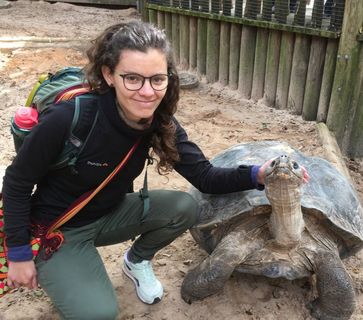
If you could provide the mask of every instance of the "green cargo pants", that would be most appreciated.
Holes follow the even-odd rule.
[[[157,251],[166,246],[195,223],[197,215],[197,205],[194,199],[187,193],[178,191],[155,190],[149,192],[150,202],[150,209],[145,218],[141,220],[143,209],[143,202],[137,193],[127,194],[125,198],[117,208],[97,221],[83,227],[62,229],[65,239],[60,249],[48,260],[35,259],[39,282],[61,314],[64,319],[73,319],[102,320],[115,319],[119,312],[118,305],[115,292],[96,247],[116,244],[133,238],[140,235],[131,247],[133,255],[142,259],[151,259]]]

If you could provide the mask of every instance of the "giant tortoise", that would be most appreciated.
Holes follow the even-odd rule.
[[[354,311],[356,304],[354,288],[351,279],[340,259],[355,253],[363,245],[363,210],[355,191],[347,179],[328,162],[322,158],[306,156],[286,143],[277,141],[263,141],[236,145],[215,157],[212,162],[215,166],[228,167],[244,164],[264,163],[268,159],[274,158],[265,172],[265,191],[252,190],[222,195],[203,194],[192,188],[191,193],[200,205],[199,221],[191,229],[192,236],[201,247],[208,252],[209,256],[186,275],[181,288],[182,297],[187,303],[204,298],[221,290],[233,271],[265,276],[273,278],[282,277],[291,280],[316,275],[318,297],[310,305],[312,315],[319,319],[348,319]],[[311,177],[309,183],[303,185],[303,171],[301,166],[305,167]]]

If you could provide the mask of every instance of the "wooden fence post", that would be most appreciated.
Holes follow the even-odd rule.
[[[219,21],[213,20],[208,20],[207,37],[207,43],[206,66],[206,78],[208,82],[213,83],[218,81],[218,74],[219,68],[218,64],[219,60],[219,54],[220,32],[220,25]]]
[[[241,41],[242,25],[234,23],[233,23],[231,27],[230,43],[229,64],[229,87],[235,91],[238,87],[239,67],[240,47]]]
[[[177,65],[179,64],[180,60],[180,40],[179,21],[179,15],[174,13],[172,13],[172,43],[174,55],[174,60]]]
[[[311,45],[311,49],[310,53],[309,64],[305,89],[304,100],[302,114],[303,119],[310,121],[316,120],[317,114],[320,95],[321,83],[324,64],[324,60],[326,48],[326,40],[321,38],[313,37]]]
[[[219,63],[219,81],[221,85],[226,86],[228,83],[229,60],[229,50],[230,48],[228,44],[230,43],[230,24],[225,22],[221,22],[221,32],[220,41],[219,48],[220,46]]]
[[[279,59],[282,63],[279,64],[278,76],[278,80],[276,90],[275,108],[279,109],[287,109],[289,88],[291,72],[293,52],[294,46],[294,34],[290,32],[282,32],[281,42],[280,57]]]
[[[197,48],[197,73],[200,75],[205,75],[206,73],[206,60],[207,32],[207,20],[203,18],[199,18],[198,21],[198,27]]]
[[[246,99],[250,99],[251,95],[253,79],[254,60],[256,41],[256,37],[257,31],[255,27],[245,26],[242,29],[241,45],[240,58],[239,79],[238,88],[241,93],[242,97]]]
[[[251,99],[257,101],[263,97],[264,82],[266,65],[268,37],[269,33],[268,29],[259,28],[257,31],[256,44],[255,59],[254,63],[253,82],[252,88]]]
[[[304,94],[306,81],[307,71],[309,63],[310,47],[310,37],[302,34],[296,34],[292,68],[291,72],[291,76],[289,89],[288,104],[288,109],[291,113],[301,115],[303,107]]]
[[[265,77],[264,100],[265,104],[269,106],[274,106],[276,94],[276,90],[278,77],[278,70],[280,53],[281,33],[280,31],[270,30],[270,32],[267,52],[266,71]]]
[[[189,26],[190,31],[190,35],[189,40],[190,40],[189,45],[189,65],[190,69],[195,69],[197,66],[197,52],[198,24],[198,19],[195,17],[190,17]]]
[[[353,106],[352,101],[352,97],[354,97],[354,84],[357,78],[362,78],[362,72],[357,76],[360,60],[359,52],[361,49],[361,44],[356,39],[359,30],[362,26],[363,8],[361,0],[351,0],[346,3],[341,37],[338,51],[334,81],[327,120],[327,125],[330,130],[333,131],[337,139],[338,143],[343,150],[349,150],[350,143],[343,144],[343,140],[346,134],[350,134],[345,130],[352,125],[352,122],[362,125],[357,119],[351,118],[354,114],[359,115],[363,107],[357,103]],[[363,136],[363,127],[356,129],[356,132],[360,131],[359,135],[361,140]],[[363,155],[362,148],[357,154]],[[361,101],[357,97],[354,101]]]
[[[186,15],[180,15],[179,19],[180,23],[180,65],[181,69],[188,69],[189,65],[189,36],[190,32],[189,25],[189,17]]]

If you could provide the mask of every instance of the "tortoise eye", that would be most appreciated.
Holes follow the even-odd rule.
[[[296,161],[295,163],[294,161],[293,166],[294,169],[298,169],[299,167],[299,165]]]
[[[276,163],[276,162],[277,161],[273,160],[270,165],[272,167],[274,167]]]

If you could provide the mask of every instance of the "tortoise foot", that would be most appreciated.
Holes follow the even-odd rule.
[[[181,291],[181,295],[184,301],[190,304],[194,301],[201,300],[222,290],[225,283],[227,281],[234,269],[234,267],[226,264],[223,260],[215,259],[209,257],[202,262],[202,263],[192,270],[188,272],[182,284]]]
[[[331,310],[324,310],[321,305],[319,299],[320,298],[317,298],[306,306],[310,311],[311,315],[314,319],[325,320],[346,320],[350,319],[351,314],[347,315],[344,315],[338,312],[339,313],[334,313],[333,314]]]

